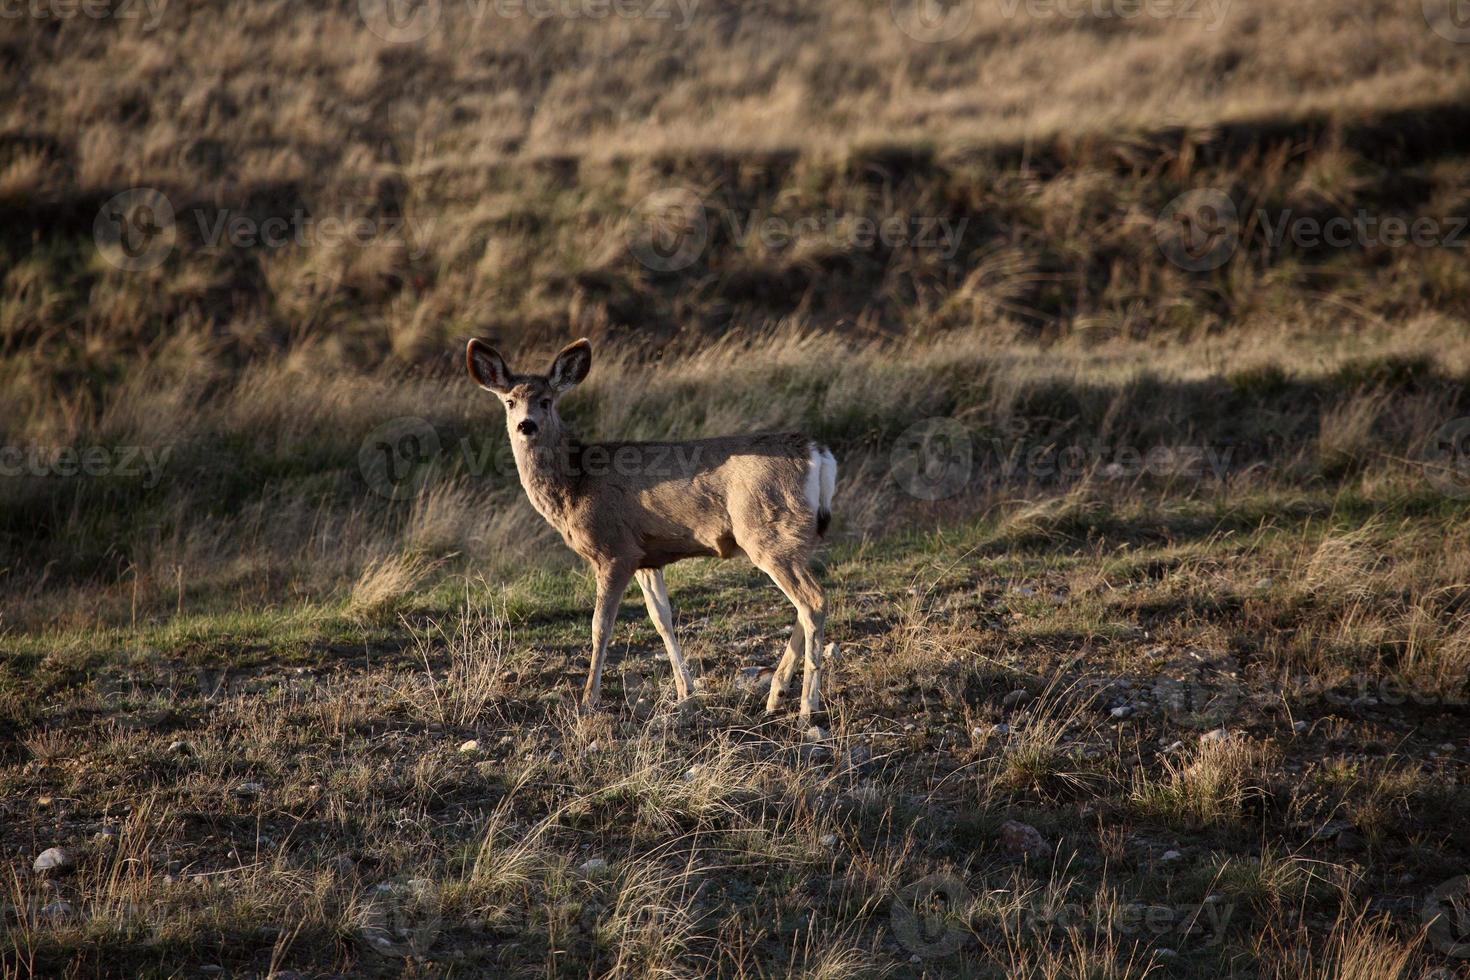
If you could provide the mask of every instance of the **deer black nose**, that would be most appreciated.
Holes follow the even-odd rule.
[[[517,426],[517,431],[525,435],[533,435],[538,431],[538,427],[536,423],[528,418],[520,422]]]

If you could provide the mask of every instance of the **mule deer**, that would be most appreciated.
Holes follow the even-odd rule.
[[[804,663],[800,717],[805,722],[821,705],[820,682],[825,606],[824,592],[809,566],[810,557],[830,520],[837,464],[829,449],[800,434],[756,434],[678,442],[583,444],[570,433],[556,410],[560,397],[586,378],[591,366],[591,345],[583,338],[558,353],[546,375],[514,374],[500,354],[476,338],[466,347],[470,378],[502,400],[520,480],[532,505],[593,568],[597,588],[591,662],[582,702],[590,707],[598,702],[602,670],[618,606],[631,578],[638,579],[650,616],[666,648],[680,701],[691,696],[693,683],[677,639],[662,568],[669,563],[694,556],[732,557],[743,554],[775,582],[796,608],[798,621],[768,689],[767,712],[774,711],[803,653]]]

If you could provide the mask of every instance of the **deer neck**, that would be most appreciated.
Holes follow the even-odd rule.
[[[572,510],[577,488],[574,478],[572,463],[580,447],[578,440],[563,429],[558,441],[540,443],[533,448],[512,437],[513,449],[519,477],[529,499],[538,512],[555,526]]]

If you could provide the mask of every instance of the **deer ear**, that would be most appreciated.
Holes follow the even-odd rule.
[[[511,374],[503,358],[497,351],[478,339],[471,339],[468,343],[466,354],[468,372],[473,381],[484,389],[498,393],[505,393],[512,387]]]
[[[591,346],[587,338],[582,338],[568,345],[559,353],[553,362],[549,374],[549,384],[555,391],[563,392],[583,381],[589,372],[591,363]]]

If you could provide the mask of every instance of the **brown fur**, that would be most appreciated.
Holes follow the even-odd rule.
[[[585,377],[590,367],[590,345],[583,339],[562,350],[546,376],[513,375],[497,352],[472,339],[466,351],[470,374],[477,383],[501,397],[521,481],[533,506],[592,567],[598,583],[593,656],[583,702],[597,701],[602,666],[617,607],[630,579],[637,576],[668,650],[681,699],[691,694],[692,683],[674,635],[661,568],[682,558],[746,556],[776,582],[798,610],[798,625],[772,683],[767,708],[773,710],[804,649],[806,656],[801,713],[804,718],[820,706],[820,660],[825,598],[808,565],[829,515],[825,506],[813,508],[807,495],[815,441],[797,433],[744,435],[680,442],[583,444],[570,433],[556,411],[557,399]]]

